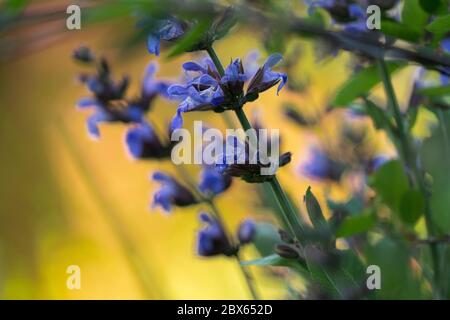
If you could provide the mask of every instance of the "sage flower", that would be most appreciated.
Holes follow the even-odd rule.
[[[205,213],[201,213],[199,218],[202,223],[204,223],[204,227],[198,231],[197,242],[197,253],[201,256],[208,257],[218,255],[222,255],[230,256],[236,253],[236,248],[234,248],[227,237],[222,225],[218,220],[212,217]]]
[[[153,173],[152,178],[155,181],[161,183],[161,188],[154,193],[152,207],[160,206],[163,210],[167,212],[171,212],[173,206],[184,207],[198,203],[197,199],[195,197],[191,192],[191,191],[182,185],[176,180],[170,176],[164,173],[158,171],[158,172]]]
[[[166,158],[170,156],[171,146],[170,144],[165,144],[160,140],[158,136],[155,132],[151,125],[146,122],[142,122],[131,127],[127,132],[125,138],[126,145],[129,152],[133,158],[140,159],[159,159]]]
[[[238,59],[233,60],[225,70],[225,74],[221,77],[210,59],[205,59],[203,64],[195,62],[188,62],[183,65],[183,69],[187,72],[197,74],[197,76],[188,79],[187,83],[183,85],[173,85],[168,88],[169,97],[181,100],[170,126],[171,131],[181,128],[183,123],[182,114],[187,112],[198,111],[210,111],[221,112],[242,107],[247,102],[253,101],[258,97],[259,93],[263,92],[278,84],[277,95],[283,87],[288,79],[286,74],[273,71],[272,69],[283,57],[279,54],[273,54],[266,61],[255,73],[249,81],[249,74],[245,72],[242,61]],[[244,85],[248,80],[248,86],[245,92]]]
[[[210,196],[214,196],[222,193],[230,187],[232,183],[232,177],[227,174],[222,174],[216,170],[215,166],[211,165],[204,165],[202,170],[200,176],[199,190],[204,194]]]

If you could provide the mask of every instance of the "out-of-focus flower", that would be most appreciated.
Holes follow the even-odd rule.
[[[173,41],[183,36],[187,29],[187,24],[173,17],[168,17],[170,18],[159,20],[154,23],[154,27],[152,31],[149,35],[147,39],[147,48],[150,54],[154,54],[158,56],[160,53],[160,40],[169,41]]]
[[[209,111],[222,112],[226,110],[241,108],[246,102],[253,101],[257,98],[259,93],[265,91],[279,83],[277,93],[281,90],[287,80],[286,74],[273,71],[272,68],[283,58],[278,54],[274,54],[269,57],[262,67],[257,70],[248,85],[247,92],[244,92],[244,84],[248,79],[248,75],[245,71],[241,59],[233,60],[230,65],[226,68],[224,76],[222,78],[210,59],[205,59],[202,64],[195,62],[188,62],[183,65],[183,69],[187,72],[192,73],[196,73],[199,75],[188,80],[185,85],[171,85],[168,90],[169,95],[173,98],[182,100],[172,121],[171,126],[172,131],[176,129],[181,128],[183,123],[182,114],[186,112],[197,111]]]
[[[154,193],[152,207],[160,206],[167,212],[171,212],[173,206],[183,207],[191,205],[198,203],[198,201],[191,192],[191,191],[182,185],[180,183],[170,176],[161,172],[155,172],[152,176],[153,180],[161,183],[161,188]]]
[[[237,237],[239,240],[240,244],[245,244],[250,243],[253,239],[256,233],[256,227],[255,223],[251,220],[247,219],[240,223],[237,233]]]
[[[137,124],[128,130],[125,137],[126,146],[133,158],[140,159],[158,159],[170,157],[171,145],[162,143],[158,136],[155,132],[151,125],[146,122],[141,123]]]
[[[450,54],[450,37],[448,38],[446,38],[441,41],[441,48],[446,54]],[[450,83],[450,77],[446,75],[442,74],[441,75],[441,83],[444,85],[449,85]],[[450,73],[450,68],[445,69]]]
[[[160,55],[160,49],[161,41],[173,42],[181,38],[190,30],[194,27],[196,23],[201,23],[198,21],[191,21],[183,20],[173,16],[168,16],[164,18],[153,19],[146,17],[138,22],[138,26],[150,29],[147,39],[147,47],[150,54]],[[185,50],[188,51],[193,51],[204,50],[211,46],[215,40],[222,38],[235,23],[235,18],[231,6],[215,16],[210,25],[207,32],[195,43]]]
[[[198,231],[197,246],[197,253],[201,256],[208,257],[218,255],[222,255],[230,256],[236,253],[237,249],[232,245],[227,237],[223,227],[218,220],[212,217],[205,213],[200,213],[200,221],[204,223],[204,227]]]
[[[204,165],[201,173],[199,186],[199,190],[206,195],[210,196],[214,196],[219,194],[227,190],[231,186],[232,182],[232,177],[227,174],[223,174],[217,171],[214,165]]]
[[[256,225],[252,220],[247,219],[240,223],[236,235],[239,244],[233,244],[233,239],[229,239],[224,229],[224,227],[219,220],[205,213],[201,213],[199,218],[202,223],[204,223],[204,227],[198,231],[197,246],[197,251],[200,256],[209,257],[219,255],[231,256],[236,254],[239,250],[240,246],[250,243],[253,239],[256,233]]]
[[[88,131],[91,136],[98,139],[100,135],[99,123],[106,122],[139,123],[143,121],[145,114],[151,107],[151,103],[156,96],[161,95],[167,97],[167,91],[168,83],[154,80],[154,75],[157,69],[157,64],[153,62],[148,65],[143,81],[140,97],[130,101],[126,99],[126,93],[129,83],[129,78],[125,76],[117,82],[113,80],[108,62],[103,58],[96,60],[88,48],[83,47],[76,50],[74,54],[75,59],[83,61],[96,62],[97,69],[95,73],[89,74],[81,74],[79,78],[81,82],[85,84],[92,95],[79,100],[77,106],[82,109],[89,108],[95,110],[88,118],[86,122]]]
[[[307,162],[303,163],[301,166],[301,173],[305,175],[310,178],[320,180],[326,180],[339,181],[346,167],[341,163],[332,159],[332,158],[319,148],[313,147],[310,151],[310,156]]]
[[[85,46],[81,46],[74,50],[73,55],[72,55],[74,59],[80,62],[86,63],[90,63],[94,61],[95,61],[95,57],[89,48]]]

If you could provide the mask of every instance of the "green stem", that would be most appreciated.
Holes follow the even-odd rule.
[[[384,59],[378,59],[377,62],[380,72],[386,95],[397,126],[396,131],[398,137],[400,141],[399,149],[399,153],[403,159],[405,166],[412,172],[414,180],[413,186],[415,185],[423,193],[425,200],[425,219],[428,236],[432,237],[436,236],[435,226],[433,221],[430,203],[430,195],[426,185],[423,171],[418,165],[417,154],[411,142],[411,139],[408,132],[405,127],[403,119],[389,73]],[[441,264],[438,244],[434,243],[430,243],[431,255],[432,255],[434,274],[434,289],[436,297],[440,299],[441,272]]]
[[[251,295],[254,300],[259,300],[259,296],[254,285],[252,277],[249,272],[242,264],[242,262],[238,252],[233,255],[236,260],[238,264],[242,274],[246,282],[249,291]],[[232,246],[235,246],[232,236],[225,224],[223,217],[221,213],[215,204],[214,199],[210,198],[206,200],[206,201],[210,207],[214,216],[222,226],[225,234]]]
[[[302,226],[298,218],[298,216],[289,199],[284,191],[280,185],[278,180],[275,175],[268,182],[276,199],[278,204],[284,213],[283,220],[288,226],[293,237],[298,238],[297,234],[300,234],[302,230]],[[253,128],[241,106],[234,110],[237,117],[243,129],[246,131]],[[225,75],[224,74],[224,69],[215,51],[212,47],[208,47],[207,51],[218,71],[221,76]]]

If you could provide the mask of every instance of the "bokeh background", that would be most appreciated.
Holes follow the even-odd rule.
[[[175,211],[169,215],[150,209],[150,196],[156,185],[149,180],[150,173],[156,169],[173,170],[167,163],[133,161],[127,156],[123,140],[126,126],[118,124],[101,126],[102,138],[95,142],[88,137],[85,127],[86,114],[75,109],[75,102],[87,92],[76,80],[76,76],[83,68],[71,59],[73,49],[81,45],[88,45],[98,54],[108,58],[117,77],[127,73],[132,79],[130,92],[138,93],[140,80],[148,63],[156,59],[161,66],[157,77],[176,80],[179,76],[182,62],[199,57],[187,54],[173,59],[150,57],[143,42],[128,50],[123,50],[122,42],[134,31],[133,20],[122,20],[82,26],[81,30],[67,31],[64,19],[22,30],[12,37],[23,44],[0,62],[0,299],[19,299],[241,299],[249,297],[235,261],[227,258],[200,258],[195,255],[195,232],[199,227],[197,215],[202,206]],[[293,152],[293,162],[280,171],[280,179],[297,205],[303,208],[302,195],[310,184],[322,202],[325,194],[343,200],[351,186],[314,182],[301,175],[298,168],[308,148],[320,139],[332,144],[340,127],[351,124],[342,121],[343,111],[337,110],[327,115],[316,129],[303,130],[285,118],[280,110],[283,103],[293,104],[307,114],[314,115],[327,107],[327,101],[349,74],[349,56],[344,52],[333,58],[317,61],[310,42],[296,39],[289,43],[289,47],[301,48],[295,68],[296,80],[309,84],[301,93],[285,90],[277,96],[274,88],[267,92],[256,102],[246,106],[250,114],[257,113],[264,125],[281,130],[284,150]],[[255,186],[236,181],[230,191],[219,197],[218,202],[232,230],[247,215],[259,221],[271,220],[257,198]],[[266,56],[260,40],[251,30],[240,28],[216,44],[216,50],[223,61],[245,56],[250,50],[259,49]],[[270,276],[270,271],[252,267],[258,289],[264,298],[283,298],[286,294],[282,281]],[[163,129],[174,114],[177,105],[158,99],[150,116]],[[407,99],[413,70],[407,68],[394,77],[398,96]],[[368,143],[380,153],[392,154],[392,148],[383,136],[371,128]],[[201,119],[217,127],[225,128],[218,114],[193,113],[186,116],[186,127],[191,129],[191,121]],[[66,285],[68,265],[78,265],[81,269],[81,290],[69,290]],[[62,1],[33,1],[34,6],[68,6]],[[256,257],[256,251],[250,247],[245,249],[244,256],[249,259]],[[199,168],[191,165],[189,169],[196,176]],[[40,36],[48,31],[52,37]]]

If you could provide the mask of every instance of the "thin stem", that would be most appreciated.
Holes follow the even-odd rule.
[[[254,300],[259,300],[259,296],[257,292],[253,282],[253,278],[250,274],[248,270],[242,265],[242,262],[238,251],[233,256],[238,264],[243,276],[245,280],[249,291],[251,295]],[[212,198],[206,199],[206,201],[210,207],[214,216],[218,221],[222,227],[226,236],[231,244],[234,245],[233,237],[226,226],[222,215],[220,211]]]
[[[293,237],[298,238],[298,234],[303,230],[302,225],[301,225],[296,212],[286,194],[280,185],[278,180],[275,175],[268,182],[271,187],[272,192],[284,214],[283,218],[283,222],[287,224]],[[237,117],[243,129],[246,131],[253,128],[241,106],[234,110]],[[221,76],[223,76],[225,72],[223,66],[220,61],[214,49],[211,46],[207,48],[207,51],[218,71]]]
[[[429,194],[424,177],[424,173],[418,165],[417,156],[416,152],[412,146],[408,131],[406,130],[396,96],[386,64],[384,59],[378,59],[377,61],[387,98],[397,126],[397,131],[396,132],[400,141],[399,152],[403,159],[405,166],[411,171],[414,176],[416,187],[418,187],[423,194],[425,199],[425,217],[427,232],[430,237],[435,237],[436,233],[433,221],[430,203]],[[429,243],[433,262],[434,276],[434,286],[436,297],[440,299],[441,271],[441,264],[438,244],[434,242]]]

